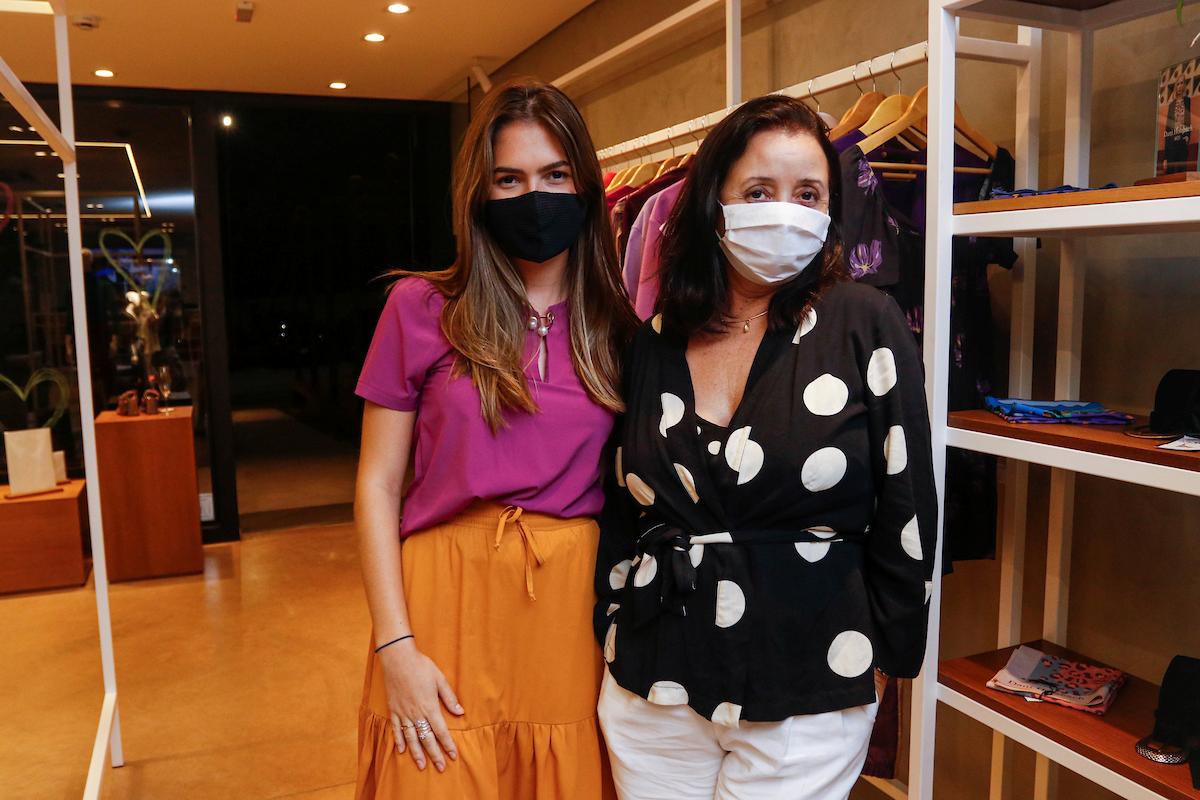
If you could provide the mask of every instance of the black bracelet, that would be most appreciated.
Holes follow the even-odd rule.
[[[414,634],[409,634],[395,639],[377,647],[374,651],[377,654],[385,648],[391,645],[405,640],[414,638]]]

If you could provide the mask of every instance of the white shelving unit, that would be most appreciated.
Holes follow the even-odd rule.
[[[1038,753],[1034,795],[1039,800],[1053,795],[1056,763],[1125,798],[1140,800],[1198,798],[1185,772],[1140,759],[1132,751],[1132,729],[1149,732],[1155,687],[1143,681],[1131,681],[1107,716],[1095,718],[1042,704],[1008,702],[982,686],[988,675],[1004,662],[1004,647],[1018,643],[1024,563],[1025,511],[1028,463],[1052,467],[1043,639],[1052,645],[1066,640],[1076,472],[1200,497],[1200,460],[1176,460],[1154,449],[1091,433],[1035,433],[986,421],[976,412],[948,414],[951,241],[954,235],[1033,237],[1043,235],[1061,238],[1055,398],[1078,398],[1082,339],[1085,240],[1090,237],[1140,233],[1169,233],[1200,230],[1200,196],[1171,196],[1170,188],[1119,189],[1021,201],[987,201],[954,206],[952,199],[953,121],[957,17],[968,16],[1067,33],[1066,101],[1063,184],[1088,186],[1094,31],[1172,9],[1173,5],[1151,0],[1115,0],[1084,11],[1024,0],[929,0],[929,163],[924,346],[938,491],[944,495],[945,447],[950,446],[1008,458],[1005,525],[1001,550],[1001,609],[997,652],[938,664],[938,625],[933,623],[923,671],[915,686],[908,796],[925,800],[933,798],[935,719],[939,701],[993,729],[991,799],[1010,796],[1005,781],[1009,739]],[[1032,352],[1033,282],[1027,266],[1022,286],[1014,290],[1010,392],[1029,397]],[[931,597],[931,619],[941,620],[940,564]],[[1018,186],[1037,186],[1036,174],[1018,174]],[[1026,160],[1036,161],[1036,138]],[[1019,249],[1029,253],[1028,238]]]

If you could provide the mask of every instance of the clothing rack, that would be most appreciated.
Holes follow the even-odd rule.
[[[83,268],[80,199],[68,35],[69,29],[66,0],[51,0],[47,3],[27,1],[0,5],[0,12],[53,15],[59,106],[61,129],[56,126],[4,60],[0,57],[0,92],[50,146],[63,164],[72,308],[85,469],[86,489],[104,695],[83,794],[84,800],[94,800],[100,796],[105,757],[110,754],[112,767],[122,766],[124,762],[118,705],[100,491],[100,479],[96,449],[89,335],[88,331]]]
[[[733,104],[719,110],[598,150],[597,155],[605,169],[614,170],[640,162],[657,160],[696,148],[702,135],[726,117],[738,104]],[[929,55],[928,42],[919,42],[778,90],[776,93],[803,100],[816,97],[834,90],[895,74],[899,69],[927,62]],[[1032,46],[1025,44],[959,36],[957,54],[970,59],[1021,66],[1030,63],[1034,56]]]

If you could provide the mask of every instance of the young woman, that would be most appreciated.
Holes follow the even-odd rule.
[[[619,795],[639,800],[703,798],[830,800],[847,797],[865,759],[883,676],[876,670],[908,678],[918,673],[925,648],[927,581],[932,575],[937,513],[921,362],[911,333],[896,303],[879,291],[847,281],[836,233],[840,193],[838,161],[814,112],[793,99],[773,95],[749,101],[718,125],[703,142],[663,236],[660,312],[640,330],[629,356],[625,416],[616,460],[615,489],[602,517],[596,628],[608,666],[599,708]]]
[[[359,722],[358,798],[601,798],[608,778],[594,710],[601,677],[600,657],[589,628],[598,530],[593,518],[602,508],[600,457],[619,409],[619,360],[637,323],[622,290],[604,204],[601,174],[583,119],[567,97],[552,86],[523,79],[495,87],[478,107],[456,162],[454,197],[455,227],[460,250],[454,266],[442,272],[404,277],[391,290],[356,389],[365,402],[355,516],[374,635]],[[400,501],[410,450],[415,453],[413,482]]]

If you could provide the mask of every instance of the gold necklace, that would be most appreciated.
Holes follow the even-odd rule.
[[[749,333],[750,329],[750,323],[754,320],[760,318],[769,313],[769,308],[751,317],[743,319],[735,317],[731,317],[723,315],[723,322],[727,325],[741,321],[743,322],[742,331],[744,333]]]

